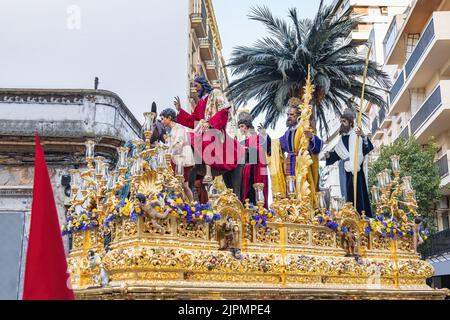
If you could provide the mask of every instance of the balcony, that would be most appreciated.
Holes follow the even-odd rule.
[[[191,26],[195,31],[198,38],[202,38],[206,37],[207,33],[207,12],[205,4],[203,0],[193,0],[193,10],[190,16],[191,22]]]
[[[346,40],[346,42],[350,42],[363,43],[367,42],[369,38],[370,34],[370,30],[366,31],[352,31]]]
[[[448,154],[445,154],[444,156],[439,159],[436,163],[440,177],[441,179],[449,174],[449,167],[448,158]]]
[[[433,136],[436,137],[448,131],[450,120],[450,80],[442,80],[425,101],[412,118],[410,122],[411,128],[411,133],[414,134],[418,142],[422,144],[426,143],[429,138]]]
[[[200,53],[201,59],[205,61],[207,60],[211,60],[213,57],[213,49],[212,42],[209,37],[207,38],[202,38],[199,40],[200,46]]]
[[[421,88],[425,88],[435,76],[441,74],[443,66],[447,64],[449,59],[448,52],[450,52],[450,12],[434,12],[425,28],[421,33],[422,35],[417,45],[411,54],[404,67],[401,71],[390,92],[389,97],[391,107],[390,112],[391,115],[401,112],[407,112],[410,107],[410,99],[408,89]]]
[[[399,31],[402,26],[406,17],[405,13],[400,15],[396,15],[392,20],[385,37],[383,41],[384,57],[387,58],[395,44]]]
[[[402,131],[399,135],[398,138],[407,139],[410,137],[409,126],[408,124]]]
[[[372,138],[375,142],[375,140],[379,140],[383,137],[384,133],[383,129],[382,131],[379,125],[380,124],[378,116],[377,119],[376,117],[372,123]]]
[[[212,81],[217,80],[219,75],[216,64],[214,61],[210,60],[208,61],[206,61],[206,70],[208,79]]]
[[[381,108],[379,112],[380,126],[381,129],[385,129],[389,128],[392,122],[392,121],[391,117],[387,116],[386,115],[386,109],[382,108]]]
[[[403,18],[394,22],[397,24],[398,31],[394,31],[389,28],[387,35],[384,42],[388,43],[393,40],[388,38],[394,36],[388,32],[393,32],[396,33],[393,43],[385,46],[385,60],[386,64],[403,66],[405,62],[406,43],[405,38],[407,34],[422,34],[422,32],[425,28],[433,12],[438,10],[444,11],[449,9],[442,7],[440,10],[439,7],[443,0],[417,0],[412,2],[412,6],[407,14],[404,22],[402,22]]]

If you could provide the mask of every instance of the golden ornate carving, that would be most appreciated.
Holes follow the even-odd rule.
[[[326,231],[313,231],[312,236],[312,244],[316,246],[336,247],[336,235],[334,232]]]
[[[277,229],[272,228],[268,227],[266,228],[260,227],[256,227],[256,242],[265,243],[280,243],[280,231]]]
[[[383,238],[376,236],[374,237],[372,237],[372,249],[379,250],[390,250],[391,246],[391,242],[389,238]]]
[[[308,230],[302,229],[295,229],[297,230],[293,230],[288,233],[288,241],[290,244],[301,245],[308,245],[309,243],[309,236],[310,234]]]
[[[136,236],[138,232],[137,223],[131,220],[127,219],[125,220],[123,220],[123,228],[125,236],[128,237]]]
[[[152,222],[151,221],[152,219],[148,217],[144,216],[142,219],[143,228],[142,230],[143,234],[150,235],[159,235],[160,233],[158,228],[154,226]],[[171,221],[173,220],[167,219],[157,219],[156,222],[165,229],[165,235],[170,234],[172,233],[171,228]]]
[[[209,226],[207,224],[201,223],[193,223],[195,222],[190,223],[183,221],[178,223],[177,228],[177,233],[179,237],[194,239],[208,239],[208,230]]]

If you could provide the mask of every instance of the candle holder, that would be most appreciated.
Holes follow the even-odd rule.
[[[400,175],[400,157],[397,155],[395,155],[391,157],[392,165],[392,171],[397,179]]]
[[[147,150],[151,149],[151,139],[153,132],[153,126],[157,115],[153,112],[145,112],[144,115],[145,120],[144,123],[143,127],[145,140],[146,148]]]
[[[105,159],[104,157],[99,156],[94,158],[95,166],[95,176],[97,180],[101,180],[102,176],[103,168],[103,163]]]
[[[125,168],[127,167],[128,159],[129,148],[123,147],[119,147],[118,149],[117,147],[118,157],[118,167],[121,168]]]
[[[162,171],[166,169],[167,165],[166,157],[165,156],[166,150],[163,145],[159,145],[158,147],[157,145],[157,169],[160,171]]]
[[[321,191],[319,192],[317,192],[317,199],[320,211],[325,212],[327,208],[326,209],[325,192]]]
[[[85,144],[86,149],[85,151],[85,155],[88,166],[88,169],[93,169],[94,154],[95,148],[95,142],[92,140],[87,140]]]
[[[71,179],[71,194],[76,197],[77,194],[80,186],[81,185],[79,173],[79,170],[75,169],[74,169],[69,170],[69,171]]]
[[[264,188],[264,183],[255,183],[253,186],[255,190],[255,197],[256,203],[259,207],[263,207],[265,203]]]
[[[181,156],[177,156],[176,158],[175,156],[175,175],[178,180],[183,183],[184,183],[184,167],[183,163],[182,158]]]
[[[289,176],[286,178],[287,184],[287,192],[290,199],[295,199],[297,195],[296,192],[296,181],[295,176]]]

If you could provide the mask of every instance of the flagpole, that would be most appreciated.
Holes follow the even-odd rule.
[[[368,51],[365,63],[364,76],[363,74],[362,92],[360,102],[360,107],[357,120],[357,128],[361,128],[362,116],[362,112],[364,100],[365,91],[365,87],[367,76],[369,61],[371,50],[371,46],[370,44]],[[360,135],[357,135],[354,156],[354,163],[353,180],[354,202],[355,211],[357,207],[357,189],[358,163],[358,155],[360,139]]]

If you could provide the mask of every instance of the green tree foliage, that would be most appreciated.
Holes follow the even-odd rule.
[[[269,36],[258,40],[253,46],[238,46],[233,51],[229,66],[235,79],[230,83],[229,92],[232,99],[240,107],[252,99],[258,101],[252,111],[252,116],[266,114],[264,126],[274,128],[280,116],[287,110],[287,101],[292,97],[301,97],[308,71],[308,65],[311,65],[311,77],[316,89],[312,102],[316,118],[322,132],[328,132],[326,110],[331,110],[340,117],[344,106],[356,109],[353,97],[360,97],[362,90],[362,78],[364,71],[366,57],[358,55],[359,44],[350,41],[352,31],[360,21],[359,17],[343,15],[337,18],[333,13],[331,6],[324,6],[321,0],[315,19],[301,19],[296,9],[289,9],[289,19],[285,20],[274,17],[269,8],[264,6],[253,8],[249,17],[253,20],[260,22],[267,28]],[[385,107],[385,101],[380,91],[391,86],[389,79],[376,62],[370,61],[368,71],[368,78],[376,84],[366,84],[365,99],[381,107]]]
[[[432,230],[434,223],[433,215],[434,203],[439,200],[440,196],[439,185],[440,187],[440,179],[437,167],[435,164],[435,156],[439,146],[432,142],[424,146],[420,146],[413,138],[408,139],[397,139],[392,145],[386,146],[382,146],[380,153],[380,157],[369,166],[369,188],[377,184],[377,179],[376,175],[381,171],[387,168],[391,169],[391,156],[396,155],[400,155],[401,177],[408,176],[412,176],[412,185],[415,190],[419,209],[418,212],[424,220],[424,225],[427,229]]]

